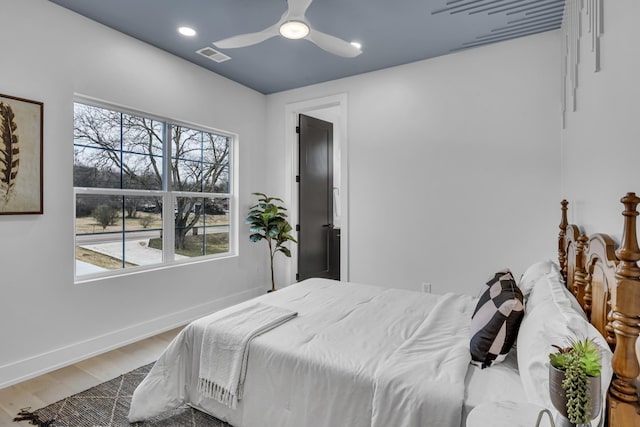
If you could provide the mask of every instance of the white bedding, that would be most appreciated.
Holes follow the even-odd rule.
[[[506,401],[519,402],[527,402],[528,400],[519,373],[516,352],[514,348],[507,356],[504,361],[489,368],[483,369],[475,365],[470,365],[465,380],[465,394],[463,410],[463,423],[471,410],[482,403],[496,401],[502,402]]]
[[[134,394],[129,415],[130,421],[145,419],[186,403],[228,422],[235,427],[323,427],[346,426],[381,427],[391,425],[399,427],[460,426],[464,394],[464,383],[470,360],[468,344],[469,324],[475,301],[473,297],[446,295],[442,296],[320,279],[311,279],[258,298],[258,301],[298,312],[298,317],[254,339],[251,343],[243,398],[234,411],[198,393],[197,383],[203,328],[210,320],[210,315],[188,325],[172,342]]]

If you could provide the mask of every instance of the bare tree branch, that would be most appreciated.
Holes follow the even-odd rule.
[[[147,118],[80,104],[76,104],[74,121],[75,155],[75,168],[85,171],[82,176],[91,176],[86,171],[93,168],[113,182],[117,176],[121,176],[120,186],[127,188],[160,189],[162,182],[163,129],[166,124]],[[224,174],[229,172],[229,141],[227,137],[172,124],[170,133],[172,150],[171,169],[166,176],[171,178],[173,191],[206,192],[216,192]],[[198,224],[206,205],[204,198],[179,197],[175,213],[175,239],[177,248],[183,247],[187,233]],[[156,200],[156,206],[161,206],[160,201]]]

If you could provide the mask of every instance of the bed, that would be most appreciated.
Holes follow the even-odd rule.
[[[451,294],[435,295],[374,286],[321,279],[310,279],[197,320],[186,327],[168,347],[133,395],[129,417],[132,422],[155,416],[187,403],[236,427],[325,426],[375,427],[464,426],[466,416],[475,406],[487,401],[532,401],[549,408],[546,363],[550,341],[560,338],[564,325],[552,327],[550,310],[557,314],[558,321],[572,324],[566,333],[581,333],[598,339],[602,346],[616,349],[610,366],[610,352],[603,374],[609,426],[640,426],[639,405],[634,380],[638,375],[635,341],[640,331],[640,272],[636,263],[640,259],[635,230],[636,207],[640,200],[631,194],[623,198],[625,222],[624,237],[619,250],[615,253],[613,240],[602,234],[582,236],[578,227],[567,223],[567,203],[563,200],[558,249],[558,262],[544,261],[533,264],[523,275],[519,283],[527,289],[527,306],[518,337],[517,349],[510,351],[503,362],[484,369],[470,364],[469,346],[470,320],[477,302],[475,297]],[[244,396],[233,409],[205,395],[198,388],[202,341],[207,324],[256,302],[297,311],[298,317],[250,341]],[[614,379],[608,388],[612,370]]]

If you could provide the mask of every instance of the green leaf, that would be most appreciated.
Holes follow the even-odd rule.
[[[591,377],[600,377],[601,373],[600,359],[598,355],[585,354],[582,359],[583,363],[583,368],[586,374]]]
[[[275,227],[286,222],[286,220],[285,219],[278,216],[274,216],[270,218],[270,225],[274,226]]]
[[[568,353],[551,353],[553,354],[549,354],[549,357],[551,365],[559,369],[564,370],[568,365],[571,358],[570,357]]]
[[[276,206],[272,205],[267,205],[269,206],[265,207],[265,212],[267,212],[271,215],[273,216],[277,216],[278,214],[278,209]]]
[[[282,246],[277,249],[277,250],[283,253],[285,256],[290,257],[291,257],[291,253],[289,249],[283,246]]]
[[[249,237],[252,242],[256,242],[262,240],[263,238],[263,236],[259,234],[251,234]]]
[[[270,228],[267,233],[271,238],[277,239],[279,234],[280,234],[278,229],[276,228]]]

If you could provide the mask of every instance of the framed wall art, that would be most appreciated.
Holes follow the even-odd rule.
[[[0,94],[0,215],[37,214],[43,214],[43,103],[11,96]]]

